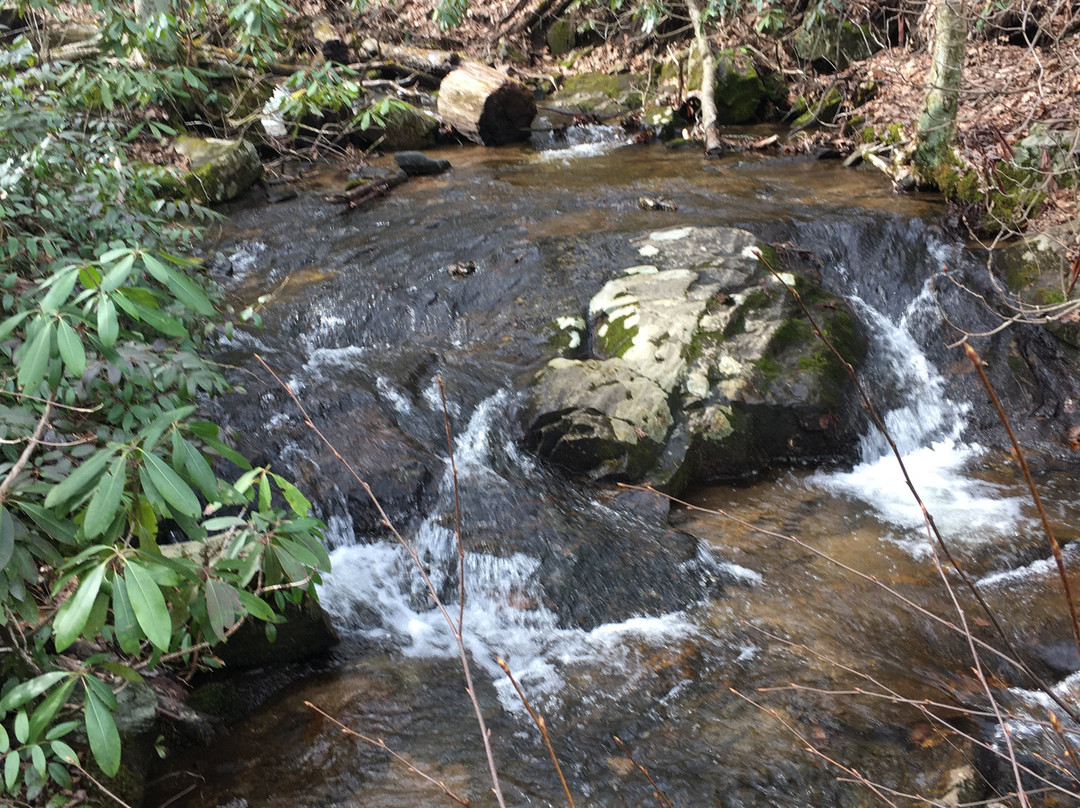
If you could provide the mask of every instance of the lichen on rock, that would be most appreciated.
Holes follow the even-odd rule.
[[[600,477],[649,482],[674,489],[689,480],[740,476],[771,464],[838,456],[854,445],[858,408],[848,405],[852,387],[841,362],[818,340],[787,286],[797,287],[820,326],[849,362],[858,363],[865,352],[861,329],[843,304],[814,284],[791,273],[774,274],[761,259],[764,254],[774,266],[775,254],[745,231],[728,228],[679,227],[650,233],[631,241],[653,264],[630,268],[604,285],[588,304],[589,357],[583,359],[553,358],[532,384],[526,427],[528,444],[537,453],[574,471]]]

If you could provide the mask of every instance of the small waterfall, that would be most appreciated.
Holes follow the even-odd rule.
[[[637,657],[649,648],[663,647],[698,631],[684,613],[632,618],[586,630],[561,627],[556,614],[546,607],[537,575],[541,562],[521,552],[504,556],[472,551],[466,555],[465,644],[476,664],[494,681],[505,708],[515,710],[521,706],[511,685],[495,664],[496,654],[504,657],[532,698],[551,707],[568,677],[605,677],[596,699],[615,699],[634,684]],[[333,521],[333,568],[320,589],[321,600],[346,636],[415,657],[454,657],[458,651],[444,617],[434,605],[407,552],[391,537],[369,541],[355,537],[341,519]],[[459,486],[465,491],[497,491],[508,486],[527,486],[539,470],[500,426],[512,401],[505,389],[483,401],[473,413],[466,429],[454,439]],[[453,619],[458,617],[457,548],[452,529],[453,479],[448,457],[435,508],[408,537]],[[753,572],[725,564],[726,573],[750,586],[761,580]],[[385,398],[409,409],[418,406],[396,393]],[[605,505],[590,503],[598,511],[608,511]]]
[[[1021,520],[1019,499],[1005,495],[1000,486],[970,476],[984,448],[965,440],[963,435],[970,404],[947,397],[944,380],[921,349],[917,336],[936,327],[939,315],[928,283],[895,321],[856,297],[851,301],[868,328],[871,351],[861,377],[869,382],[872,397],[900,453],[912,481],[939,526],[946,533],[969,543],[986,543],[1013,534]],[[884,436],[873,425],[861,441],[861,462],[849,472],[815,473],[812,483],[828,491],[859,499],[873,508],[881,519],[898,531],[894,537],[920,556],[929,550],[922,515]]]

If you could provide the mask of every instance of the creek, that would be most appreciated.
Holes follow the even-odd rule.
[[[930,197],[895,196],[879,174],[803,158],[734,157],[706,163],[697,152],[611,143],[445,151],[452,172],[411,181],[365,210],[340,217],[317,180],[285,204],[235,204],[213,246],[231,298],[246,305],[265,295],[262,330],[238,330],[220,357],[238,367],[247,392],[213,404],[215,415],[237,429],[248,455],[299,478],[328,523],[334,568],[320,590],[344,642],[328,661],[310,666],[210,748],[178,756],[158,786],[160,800],[191,787],[173,806],[402,807],[451,803],[386,752],[347,736],[303,705],[308,700],[359,732],[384,739],[402,758],[481,806],[494,805],[483,752],[449,632],[405,554],[380,527],[362,492],[304,425],[299,413],[250,358],[257,351],[294,387],[318,426],[370,482],[399,528],[413,542],[453,615],[458,614],[453,490],[438,379],[442,379],[452,431],[466,549],[465,636],[509,805],[563,806],[562,791],[536,730],[494,658],[503,656],[547,723],[577,805],[655,805],[651,786],[611,739],[619,736],[675,806],[856,806],[879,803],[873,792],[805,747],[901,792],[944,796],[973,754],[962,732],[995,744],[994,723],[960,708],[986,706],[963,638],[905,606],[882,586],[950,620],[954,617],[944,579],[969,603],[954,574],[939,575],[920,512],[879,435],[867,433],[854,468],[769,470],[754,480],[694,488],[684,497],[696,507],[724,510],[735,520],[573,480],[529,456],[520,445],[522,390],[549,357],[556,317],[578,315],[604,282],[640,260],[628,242],[640,233],[681,224],[743,226],[816,269],[826,287],[850,299],[872,337],[864,376],[892,431],[922,497],[981,594],[1005,617],[1010,638],[1055,683],[1079,666],[1038,518],[1006,453],[979,443],[967,424],[977,388],[944,326],[928,281],[943,265],[976,267],[978,260],[936,225],[944,209]],[[1076,475],[1046,472],[1038,479],[1062,542],[1077,536]],[[1017,674],[989,657],[1001,700],[1017,708],[1036,703]],[[640,195],[670,197],[678,211],[642,211]],[[932,722],[903,699],[932,699],[944,723]],[[451,277],[449,265],[469,260],[477,267],[469,277]],[[877,699],[854,692],[858,688],[895,694]]]

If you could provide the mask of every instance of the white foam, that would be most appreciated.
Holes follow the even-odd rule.
[[[955,539],[972,543],[989,543],[1014,534],[1022,520],[1021,499],[1008,496],[1002,487],[972,477],[970,472],[984,451],[978,444],[965,442],[962,437],[969,404],[950,400],[945,394],[945,383],[924,354],[911,332],[925,326],[927,317],[937,315],[928,285],[895,323],[860,300],[852,301],[868,328],[873,354],[867,359],[865,375],[889,379],[890,408],[883,419],[903,459],[908,475],[940,530]],[[886,439],[872,426],[861,443],[862,462],[849,472],[818,473],[809,478],[812,484],[833,493],[865,502],[882,520],[898,530],[889,537],[918,557],[930,552],[924,517]]]

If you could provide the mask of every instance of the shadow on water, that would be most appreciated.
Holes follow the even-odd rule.
[[[945,597],[918,520],[871,438],[855,470],[777,472],[750,485],[709,487],[692,493],[694,502],[735,512],[749,527],[571,481],[523,454],[516,414],[523,388],[549,355],[555,317],[578,315],[603,283],[641,260],[628,242],[641,232],[685,224],[741,226],[785,248],[875,319],[874,384],[900,428],[911,427],[908,453],[988,596],[1005,610],[1028,609],[1014,632],[1052,674],[1068,629],[1051,611],[1039,533],[1010,469],[964,439],[965,402],[950,399],[937,356],[941,327],[919,300],[933,271],[964,256],[932,223],[942,212],[932,199],[894,196],[879,175],[801,159],[728,158],[716,162],[657,146],[616,148],[588,156],[523,149],[447,151],[453,172],[408,183],[368,209],[340,217],[316,185],[285,204],[238,203],[212,248],[231,297],[246,304],[268,294],[262,331],[239,331],[220,357],[247,370],[257,350],[294,385],[322,430],[365,474],[398,523],[413,539],[448,601],[456,598],[451,492],[437,376],[449,392],[468,550],[466,632],[509,801],[513,805],[561,805],[551,764],[492,657],[502,654],[545,714],[579,805],[638,806],[652,801],[651,788],[611,742],[613,732],[627,742],[677,806],[856,806],[876,803],[869,791],[842,781],[781,723],[731,690],[760,701],[825,753],[896,789],[942,795],[967,756],[965,743],[894,702],[825,693],[867,685],[852,670],[866,672],[902,696],[959,705],[978,703],[963,642],[897,606],[878,587],[767,531],[796,535],[808,545],[892,585],[913,601],[940,610]],[[281,391],[259,374],[244,380],[247,391],[211,405],[249,455],[299,477],[328,522],[335,569],[323,586],[323,599],[346,639],[329,666],[286,687],[214,746],[176,759],[158,794],[164,801],[192,771],[195,789],[172,806],[217,806],[242,798],[252,806],[416,806],[445,799],[385,753],[347,737],[302,706],[309,700],[358,730],[382,738],[409,761],[481,805],[490,805],[483,756],[445,627],[400,551],[388,540],[360,492],[305,428]],[[1076,536],[1077,512],[1063,495],[1053,513],[1066,539]],[[677,202],[677,212],[645,212],[637,204],[641,195],[662,195]],[[946,722],[976,735],[984,730],[957,710],[942,710]],[[475,274],[456,279],[446,269],[461,260],[475,262]],[[1018,565],[1023,581],[1044,583],[1015,587],[999,575]]]

